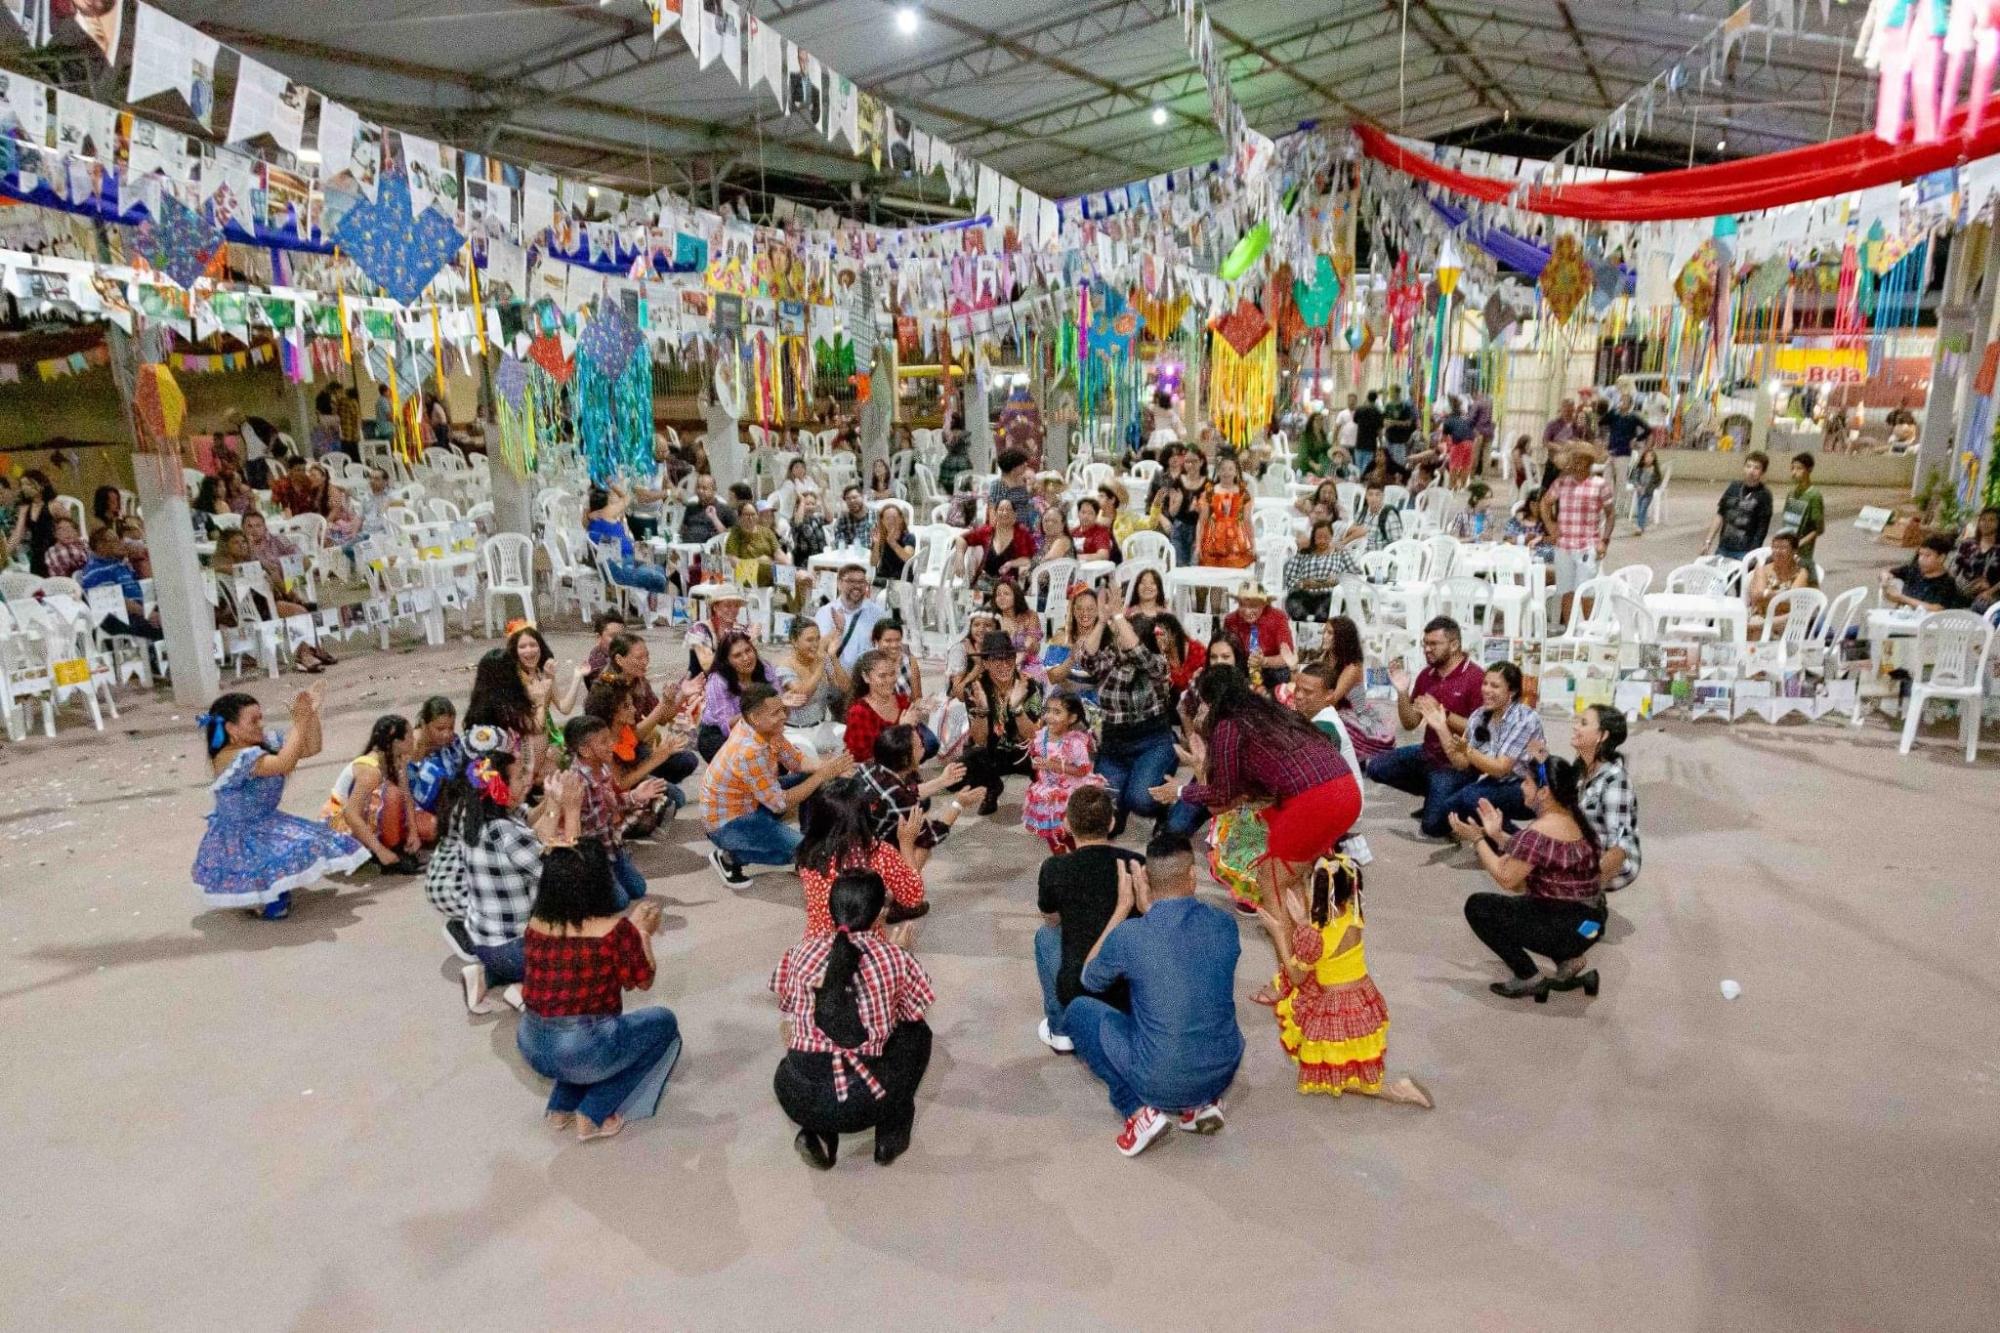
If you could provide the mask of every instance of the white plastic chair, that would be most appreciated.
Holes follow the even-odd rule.
[[[1621,567],[1611,573],[1611,577],[1618,579],[1622,583],[1636,596],[1642,598],[1650,591],[1651,583],[1654,575],[1651,566],[1636,563]]]
[[[1170,571],[1176,566],[1177,557],[1171,539],[1156,531],[1147,530],[1132,533],[1121,545],[1121,553],[1127,562],[1138,561],[1157,563],[1163,570]]]
[[[512,597],[520,602],[524,617],[531,626],[536,624],[532,583],[533,549],[528,537],[515,533],[501,533],[485,539],[480,549],[487,588],[484,597],[485,630],[489,638],[495,634],[494,608],[497,600]]]
[[[58,514],[69,517],[76,525],[80,534],[87,534],[86,519],[87,510],[83,502],[75,497],[58,495],[49,500],[49,507]]]
[[[1967,763],[1976,761],[1985,684],[1985,665],[1993,644],[1994,625],[1971,611],[1940,611],[1925,616],[1919,624],[1916,640],[1916,673],[1911,685],[1899,750],[1900,754],[1910,754],[1927,703],[1933,699],[1957,701],[1960,715],[1960,731]]]
[[[1448,616],[1455,620],[1469,636],[1483,624],[1491,627],[1494,619],[1493,610],[1495,598],[1495,586],[1483,579],[1461,576],[1448,578],[1433,586],[1432,607],[1434,614]]]
[[[1670,594],[1723,595],[1727,592],[1728,572],[1713,565],[1699,562],[1680,566],[1669,572],[1662,591]]]
[[[1803,669],[1808,647],[1818,642],[1829,602],[1824,593],[1814,587],[1781,590],[1767,605],[1758,642],[1768,644],[1773,641],[1775,625],[1782,618],[1783,626],[1777,632],[1780,651],[1776,662],[1760,662],[1757,669],[1782,675]]]
[[[1043,618],[1046,634],[1052,635],[1058,632],[1066,623],[1070,586],[1075,577],[1077,561],[1063,558],[1043,562],[1033,568],[1025,593],[1028,606]]]

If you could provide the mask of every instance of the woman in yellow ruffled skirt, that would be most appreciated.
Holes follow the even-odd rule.
[[[1256,911],[1273,945],[1279,968],[1272,984],[1279,997],[1275,1010],[1282,1046],[1299,1068],[1299,1092],[1337,1095],[1353,1092],[1428,1109],[1434,1104],[1426,1090],[1409,1076],[1389,1080],[1384,1073],[1389,1020],[1385,1003],[1367,971],[1364,951],[1360,869],[1345,855],[1323,856],[1312,871],[1309,907],[1294,890],[1286,890],[1275,904],[1259,904]]]

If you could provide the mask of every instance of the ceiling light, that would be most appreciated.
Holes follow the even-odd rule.
[[[304,147],[297,155],[297,159],[300,163],[309,165],[318,164],[322,161],[322,155],[316,148]]]
[[[1715,146],[1715,151],[1720,152],[1725,151],[1727,146],[1727,139],[1718,139]]]
[[[896,16],[896,25],[899,32],[905,36],[913,36],[920,26],[920,16],[916,7],[907,5],[898,9]]]
[[[1157,126],[1164,126],[1168,120],[1168,113],[1166,108],[1162,106],[1155,106],[1152,110],[1151,115],[1152,123]]]
[[[598,187],[590,186],[587,191],[588,197],[594,200],[599,197],[599,191]]]

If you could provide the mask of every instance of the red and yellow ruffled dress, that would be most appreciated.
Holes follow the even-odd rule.
[[[1256,558],[1249,515],[1250,498],[1245,491],[1212,489],[1207,498],[1207,521],[1197,559],[1199,565],[1218,567],[1245,568],[1253,564]]]
[[[1299,1092],[1338,1094],[1351,1090],[1374,1094],[1384,1081],[1388,1016],[1385,1001],[1368,975],[1361,935],[1362,926],[1357,895],[1338,916],[1321,929],[1307,924],[1297,928],[1292,948],[1295,959],[1313,970],[1297,984],[1281,973],[1276,983],[1281,996],[1275,1010],[1282,1046],[1299,1068]],[[1357,942],[1340,954],[1330,952],[1351,927]]]

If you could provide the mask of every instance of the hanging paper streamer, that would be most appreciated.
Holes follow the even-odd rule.
[[[639,331],[613,302],[600,301],[579,341],[575,361],[574,408],[578,440],[592,481],[604,485],[620,475],[633,475],[648,469],[652,462],[653,407],[651,359],[637,354],[644,341]]]
[[[1268,427],[1277,392],[1277,354],[1275,329],[1261,309],[1246,299],[1231,312],[1211,324],[1213,330],[1209,414],[1217,429],[1237,447],[1246,447]]]

